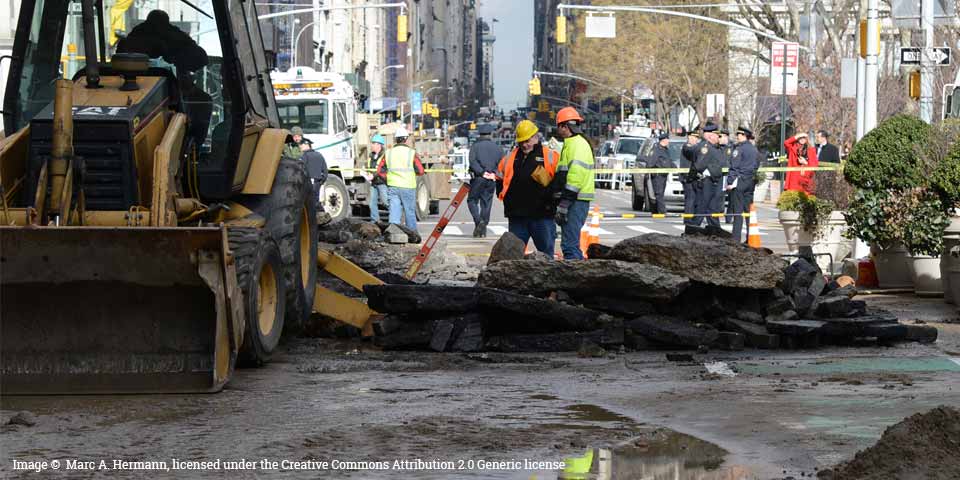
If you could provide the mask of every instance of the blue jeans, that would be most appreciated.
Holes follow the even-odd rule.
[[[387,186],[384,184],[379,185],[371,185],[370,191],[369,204],[371,221],[376,222],[380,222],[379,201],[388,199]]]
[[[561,226],[561,250],[565,260],[580,260],[584,259],[583,253],[580,249],[580,231],[584,224],[587,218],[590,203],[586,201],[577,200],[569,207],[567,215],[567,220],[565,224]]]
[[[516,236],[526,245],[532,237],[536,249],[553,258],[555,249],[556,225],[552,218],[508,217],[508,231]]]
[[[406,226],[413,230],[417,230],[416,217],[416,188],[404,188],[388,186],[389,210],[389,222],[393,224],[400,224],[402,216]]]

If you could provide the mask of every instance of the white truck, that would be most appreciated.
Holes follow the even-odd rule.
[[[318,193],[325,210],[336,221],[344,219],[355,213],[362,215],[368,213],[371,172],[367,172],[370,138],[375,133],[381,133],[387,138],[388,146],[392,144],[394,128],[390,125],[381,126],[378,115],[360,113],[354,89],[342,74],[317,71],[307,66],[296,66],[284,72],[270,72],[281,123],[284,128],[300,127],[305,137],[313,143],[313,149],[323,155],[330,172],[327,180]],[[439,199],[450,199],[449,171],[446,146],[443,137],[417,136],[415,145],[426,168],[439,171],[418,179],[417,204],[418,219],[439,211]]]

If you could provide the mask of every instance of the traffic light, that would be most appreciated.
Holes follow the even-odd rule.
[[[913,71],[909,73],[908,90],[909,95],[911,99],[916,100],[920,99],[921,93],[921,73],[918,71]]]
[[[867,20],[861,20],[859,25],[860,39],[859,51],[861,58],[866,58],[868,54],[867,39],[868,41],[867,28]],[[879,26],[878,26],[876,35],[877,39],[877,43],[878,49],[881,44],[880,41],[881,39]],[[878,54],[880,52],[872,52]]]
[[[535,77],[528,82],[529,94],[533,96],[537,96],[541,94],[541,89],[539,77]]]
[[[407,20],[407,16],[404,14],[402,14],[397,17],[397,41],[400,43],[406,42],[408,37],[407,28],[408,25]]]
[[[566,43],[566,18],[563,14],[556,17],[556,41],[558,44],[562,44]]]

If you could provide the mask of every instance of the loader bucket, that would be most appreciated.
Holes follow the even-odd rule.
[[[230,376],[242,334],[243,310],[232,261],[227,255],[226,231],[222,228],[164,228],[0,227],[0,394],[36,394],[213,392],[221,389]]]

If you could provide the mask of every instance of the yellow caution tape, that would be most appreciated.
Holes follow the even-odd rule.
[[[610,169],[600,168],[593,171],[597,174],[662,174],[666,173],[685,174],[689,172],[689,168],[630,168]],[[819,166],[813,167],[761,167],[757,171],[763,173],[770,172],[792,172],[837,171],[841,170],[840,164],[820,164]],[[373,172],[377,170],[373,169],[360,168],[330,168],[329,171],[352,171]],[[428,168],[423,171],[426,173],[456,173],[455,169],[444,168],[432,169]],[[724,168],[723,173],[729,172],[729,168]]]

